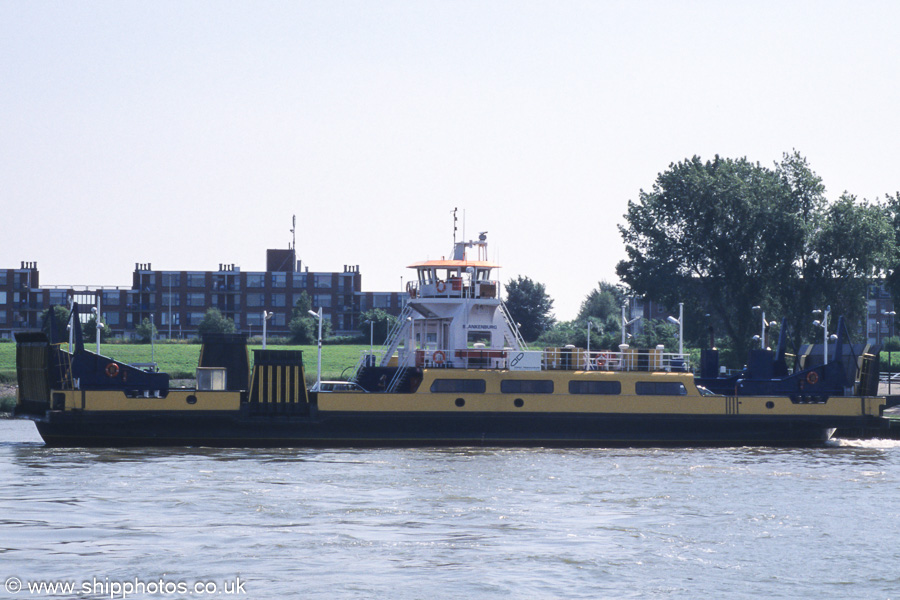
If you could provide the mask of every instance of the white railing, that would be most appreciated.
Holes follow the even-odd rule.
[[[599,351],[588,351],[578,348],[548,348],[543,350],[523,351],[510,349],[466,348],[462,349],[439,349],[415,350],[415,359],[410,365],[408,353],[402,351],[398,357],[401,365],[433,369],[439,368],[462,369],[521,370],[525,364],[534,365],[534,370],[600,371],[604,372],[617,371],[684,372],[691,370],[689,356],[652,349],[645,351],[634,349],[623,352]],[[379,364],[381,357],[376,350],[374,354],[367,350],[363,354],[358,366]],[[524,355],[530,355],[532,360],[521,361]]]

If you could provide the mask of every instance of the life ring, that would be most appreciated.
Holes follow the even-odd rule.
[[[442,351],[438,350],[433,353],[432,357],[432,361],[436,364],[440,365],[444,363],[445,359],[445,355]]]
[[[446,284],[443,280],[439,280],[437,283],[436,288],[438,293],[443,293],[446,289]]]
[[[814,385],[818,382],[819,378],[818,374],[814,371],[812,371],[807,374],[806,380],[810,385]]]
[[[608,355],[604,354],[600,354],[597,358],[595,362],[596,362],[597,367],[604,367],[607,362],[609,358]]]
[[[117,364],[111,361],[106,367],[105,372],[108,377],[113,378],[117,376],[119,372],[119,368]]]

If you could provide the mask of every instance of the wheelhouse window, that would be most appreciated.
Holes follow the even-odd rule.
[[[431,386],[430,391],[433,393],[484,393],[486,389],[486,382],[482,379],[435,379]]]
[[[575,394],[598,395],[617,395],[621,394],[621,382],[617,381],[595,381],[573,380],[569,382],[569,394]]]
[[[637,395],[662,396],[672,396],[687,395],[687,391],[683,383],[679,382],[668,381],[648,382],[636,382],[635,387],[635,391]]]
[[[522,380],[515,379],[511,380],[501,380],[501,392],[512,394],[552,394],[554,390],[554,385],[552,380]]]

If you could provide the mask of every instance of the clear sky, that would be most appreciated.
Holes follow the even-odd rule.
[[[672,163],[694,156],[746,157],[769,167],[796,148],[823,179],[831,199],[846,191],[871,200],[900,190],[900,2],[694,1],[493,2],[489,1],[228,2],[164,1],[55,2],[3,0],[0,4],[0,193],[3,204],[0,267],[37,260],[43,284],[129,285],[135,262],[151,262],[157,269],[216,270],[219,263],[234,263],[245,270],[264,270],[266,247],[288,247],[292,214],[297,214],[297,255],[312,271],[342,270],[344,264],[360,264],[365,290],[397,290],[413,262],[450,253],[453,207],[465,212],[466,238],[486,230],[503,282],[521,273],[545,284],[561,319],[573,319],[584,296],[601,280],[615,281],[615,264],[625,256],[618,229],[628,204]]]

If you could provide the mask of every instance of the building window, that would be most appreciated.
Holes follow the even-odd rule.
[[[8,282],[8,274],[7,270],[0,270],[0,286],[6,286]]]
[[[525,380],[516,379],[512,380],[501,380],[501,392],[512,394],[552,394],[554,390],[554,385],[552,380]]]
[[[386,308],[390,307],[390,294],[373,294],[373,308]]]
[[[118,306],[120,303],[120,292],[117,290],[113,290],[109,291],[102,291],[102,301],[103,305],[110,306]]]
[[[263,307],[265,300],[265,294],[261,293],[246,293],[246,303],[247,307]]]
[[[247,288],[262,288],[265,284],[264,277],[264,273],[247,273]]]
[[[484,393],[486,389],[486,382],[482,379],[435,379],[430,388],[431,393]]]
[[[0,323],[4,324],[7,323],[7,311],[5,310],[0,310]],[[5,292],[2,293],[5,294]]]
[[[253,312],[245,315],[246,325],[249,326],[262,326],[262,316],[260,312]]]
[[[202,312],[193,312],[189,314],[189,325],[199,325],[203,320],[206,314]]]
[[[187,293],[187,306],[196,307],[205,306],[205,293]]]
[[[282,288],[286,287],[286,273],[282,272],[271,273],[271,286],[274,288]]]
[[[180,294],[176,293],[163,293],[161,306],[164,308],[180,306]]]
[[[319,307],[326,308],[330,308],[332,305],[332,299],[331,295],[327,294],[317,294],[313,296],[313,308],[317,308]]]
[[[51,290],[49,293],[49,303],[52,305],[66,305],[68,300],[68,295],[66,290]]]
[[[286,315],[283,313],[276,313],[272,318],[272,324],[276,326],[286,326]]]
[[[161,278],[162,286],[163,288],[176,287],[180,287],[181,283],[180,273],[176,272],[175,273],[167,272],[163,272]]]
[[[616,395],[621,393],[621,383],[618,381],[594,381],[574,380],[569,382],[569,394],[576,394],[605,395]]]
[[[188,287],[195,288],[206,288],[206,277],[204,273],[187,273],[187,283]]]
[[[271,294],[271,307],[286,307],[286,294]]]
[[[113,326],[118,326],[120,323],[120,314],[117,312],[104,312],[103,317],[108,325]]]
[[[0,305],[6,305],[7,301],[7,292],[5,291],[0,291]]]
[[[315,274],[315,287],[318,289],[328,289],[332,287],[332,278],[331,274]]]
[[[293,287],[296,288],[302,289],[306,288],[307,284],[307,278],[306,273],[293,273],[292,277],[293,281]]]
[[[683,383],[679,382],[664,381],[660,382],[648,382],[644,381],[635,383],[635,391],[637,395],[660,396],[671,396],[686,395],[687,391]]]

